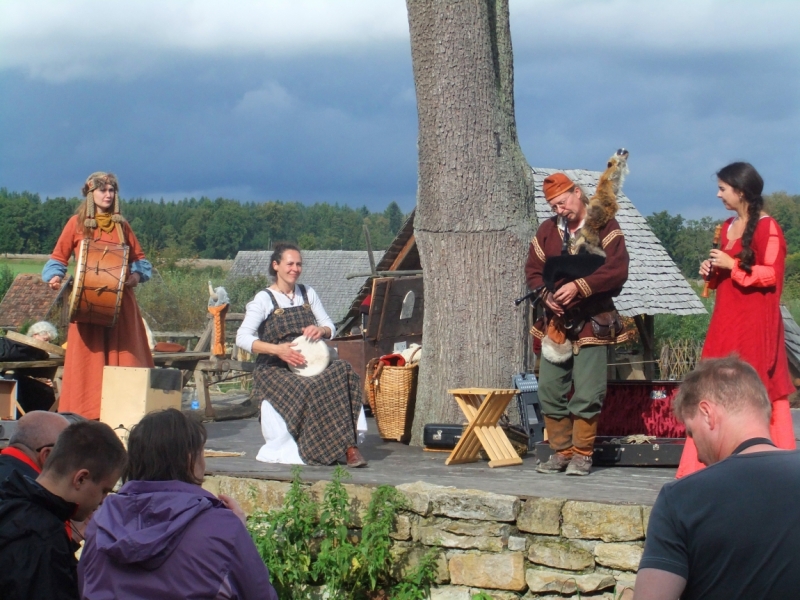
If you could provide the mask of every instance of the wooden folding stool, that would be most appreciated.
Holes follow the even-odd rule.
[[[522,464],[522,460],[514,449],[498,422],[512,398],[517,394],[519,390],[474,388],[448,390],[454,397],[468,421],[468,425],[457,445],[445,462],[446,465],[478,461],[479,448],[483,447],[490,459],[489,467],[498,467]]]

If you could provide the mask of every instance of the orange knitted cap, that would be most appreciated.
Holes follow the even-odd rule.
[[[572,189],[576,185],[564,174],[559,172],[546,177],[543,182],[543,190],[545,198],[548,201]]]

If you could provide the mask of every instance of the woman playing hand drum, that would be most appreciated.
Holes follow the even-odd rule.
[[[247,305],[245,317],[237,334],[237,347],[259,355],[253,378],[254,396],[262,401],[261,420],[266,443],[256,458],[265,462],[300,463],[329,466],[345,455],[349,467],[359,467],[367,464],[357,448],[357,430],[363,408],[361,381],[348,362],[334,360],[320,373],[311,377],[296,374],[289,368],[303,366],[306,359],[293,342],[299,335],[311,340],[332,337],[336,329],[313,289],[296,283],[302,271],[302,261],[299,249],[292,244],[278,244],[273,251],[270,262],[270,274],[276,279],[272,286],[262,291]]]
[[[119,213],[118,181],[112,173],[96,172],[88,177],[82,189],[84,199],[76,213],[66,224],[48,261],[44,266],[42,276],[52,289],[59,289],[66,272],[70,257],[78,254],[78,249],[85,238],[113,244],[127,244],[130,249],[128,257],[128,275],[125,282],[119,315],[113,327],[72,322],[68,329],[67,348],[59,410],[77,413],[89,419],[99,419],[103,366],[150,367],[154,366],[145,331],[133,289],[137,284],[150,278],[151,268],[138,241],[129,225]]]
[[[786,245],[780,225],[763,211],[763,179],[750,163],[735,162],[718,171],[718,195],[726,209],[736,212],[736,216],[727,220],[722,227],[720,249],[711,250],[710,257],[701,264],[700,275],[709,279],[710,287],[717,290],[714,308],[702,353],[702,358],[724,357],[734,352],[755,368],[765,386],[772,405],[770,428],[772,440],[779,448],[792,449],[796,447],[788,396],[794,389],[791,384],[785,347],[784,328],[780,307],[786,252]],[[687,438],[677,475],[681,477],[702,468],[692,438]]]

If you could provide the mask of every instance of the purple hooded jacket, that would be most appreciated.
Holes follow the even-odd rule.
[[[78,568],[80,596],[88,600],[135,598],[164,600],[194,598],[219,599],[254,599],[277,600],[277,595],[270,582],[269,573],[243,523],[213,495],[197,485],[174,481],[129,481],[115,494],[109,494],[86,528],[86,542]]]

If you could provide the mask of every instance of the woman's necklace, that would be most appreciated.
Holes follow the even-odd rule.
[[[282,291],[277,285],[274,289],[283,295],[288,299],[293,302],[295,296],[295,292],[293,288],[289,293]]]

